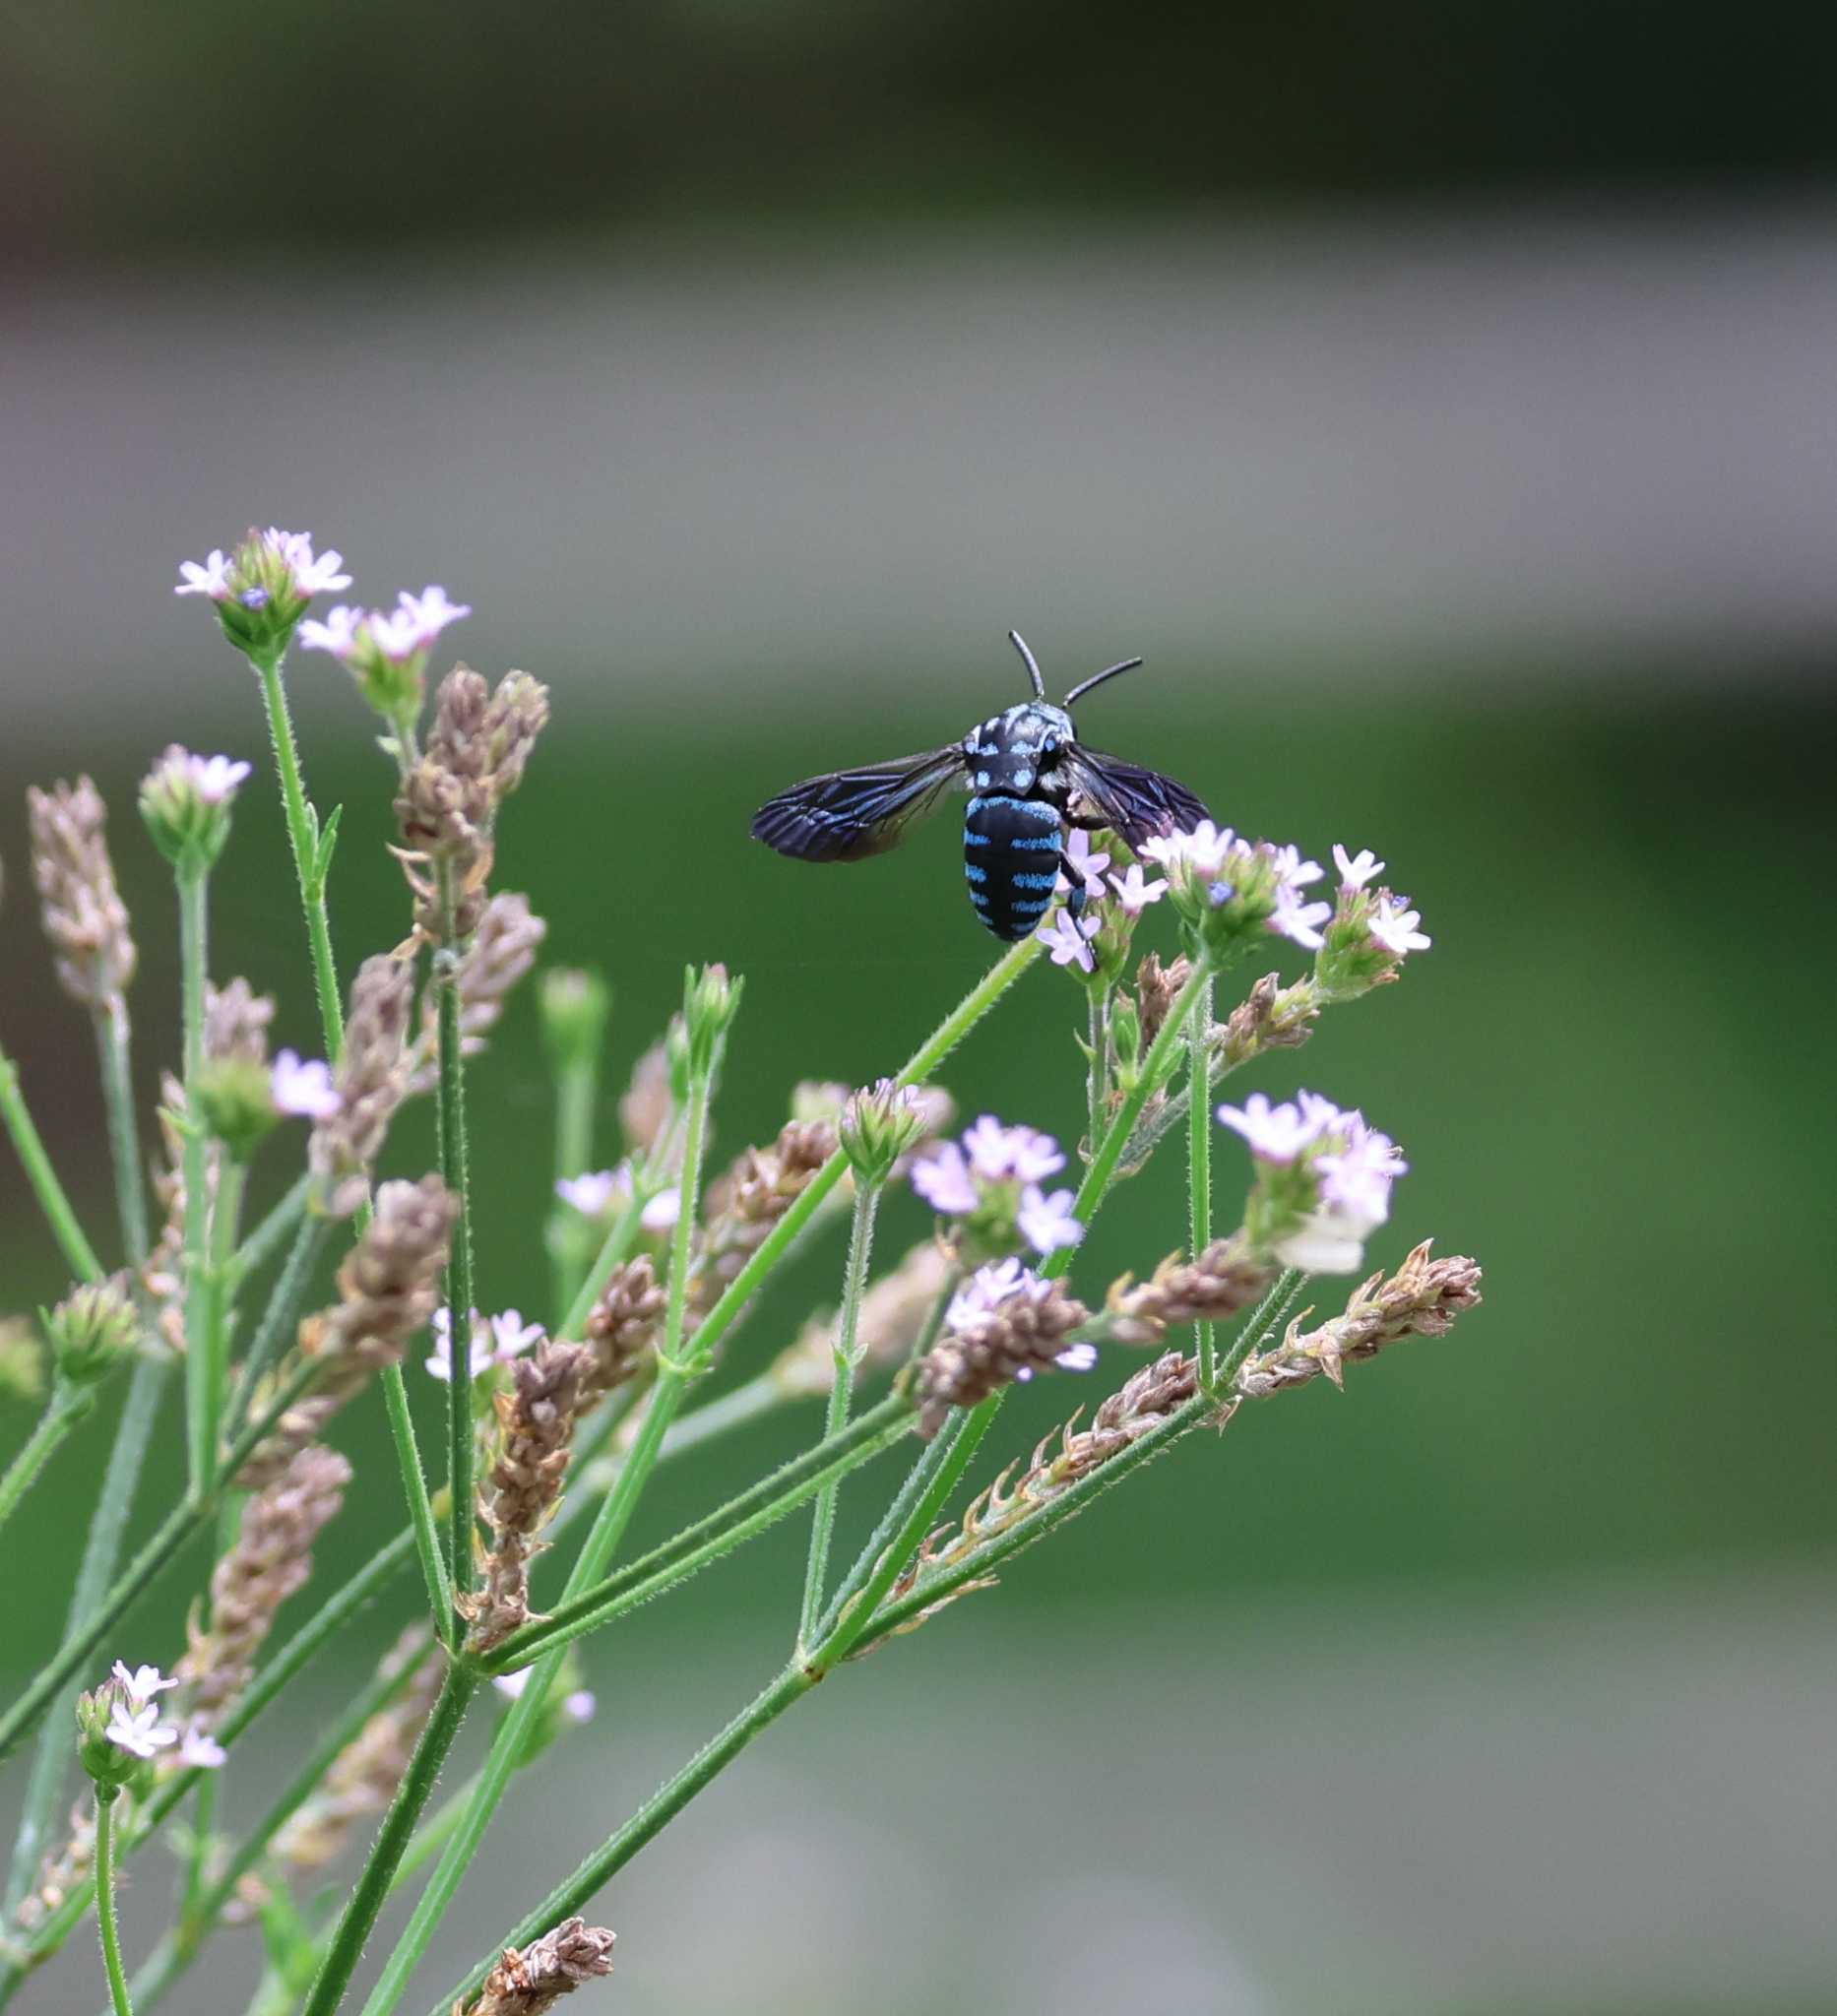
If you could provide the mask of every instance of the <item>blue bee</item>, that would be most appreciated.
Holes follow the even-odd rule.
[[[1083,883],[1064,855],[1066,834],[1072,828],[1114,830],[1134,850],[1153,836],[1190,830],[1209,815],[1197,796],[1165,776],[1090,749],[1077,741],[1069,708],[1102,682],[1143,663],[1139,657],[1112,665],[1076,686],[1059,707],[1048,702],[1039,665],[1021,636],[1008,633],[1028,669],[1036,697],[987,719],[957,743],[897,761],[808,779],[770,800],[753,818],[752,836],[792,859],[852,861],[887,850],[954,786],[970,789],[964,829],[965,874],[979,920],[999,939],[1016,942],[1035,929],[1050,901],[1062,868],[1073,886],[1067,906],[1075,916],[1084,907]]]

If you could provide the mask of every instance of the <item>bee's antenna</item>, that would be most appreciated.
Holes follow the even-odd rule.
[[[1067,710],[1083,695],[1112,677],[1143,664],[1145,661],[1137,657],[1112,665],[1077,685],[1066,697],[1062,704]]]
[[[1045,700],[1045,689],[1040,668],[1031,650],[1017,631],[1010,629],[1008,636],[1023,660],[1029,671],[1037,698]]]

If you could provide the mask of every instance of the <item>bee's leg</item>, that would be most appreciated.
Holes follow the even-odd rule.
[[[1063,815],[1065,824],[1071,829],[1092,832],[1110,830],[1110,822],[1101,814],[1069,811]]]
[[[1064,906],[1068,914],[1075,920],[1081,917],[1087,903],[1086,885],[1082,873],[1062,851],[1059,857],[1059,870],[1069,884],[1069,893],[1064,899]]]

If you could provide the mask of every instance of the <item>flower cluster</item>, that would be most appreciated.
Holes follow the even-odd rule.
[[[228,838],[231,808],[238,789],[250,774],[251,765],[221,755],[201,757],[175,744],[168,748],[141,785],[139,803],[148,831],[163,855],[182,870],[203,871],[215,863]]]
[[[1101,850],[1091,834],[1079,828],[1070,834],[1065,853],[1072,877],[1061,871],[1057,891],[1064,900],[1037,933],[1054,964],[1076,967],[1084,973],[1111,984],[1121,971],[1135,924],[1147,908],[1167,893],[1167,880],[1146,876],[1140,862],[1132,859],[1123,873],[1114,872],[1110,863],[1122,856],[1123,843],[1109,836],[1116,851]]]
[[[614,1167],[557,1180],[553,1188],[561,1201],[587,1220],[606,1222],[629,1207],[634,1194],[634,1168],[629,1159]],[[680,1191],[674,1183],[649,1196],[641,1209],[640,1224],[645,1232],[665,1233],[673,1228],[680,1214]]]
[[[918,1431],[926,1440],[935,1435],[953,1408],[974,1407],[1007,1384],[1028,1381],[1037,1369],[1053,1366],[1081,1372],[1095,1367],[1098,1354],[1090,1344],[1067,1344],[1068,1336],[1088,1320],[1089,1311],[1056,1281],[1044,1280],[1013,1258],[982,1266],[955,1293],[946,1313],[944,1336],[917,1364],[913,1390],[918,1413]]]
[[[180,1726],[162,1721],[158,1696],[180,1684],[176,1678],[164,1676],[157,1667],[141,1666],[131,1670],[118,1660],[101,1687],[78,1696],[79,1758],[100,1794],[110,1796],[147,1779],[146,1766],[168,1751],[179,1768],[214,1768],[224,1761],[223,1749],[196,1725]]]
[[[310,534],[252,529],[230,554],[214,548],[204,562],[183,561],[174,594],[207,596],[215,605],[223,633],[231,644],[256,661],[278,659],[315,595],[342,591],[352,585],[338,551],[315,555]]]
[[[1352,856],[1337,843],[1332,851],[1341,878],[1337,899],[1316,959],[1316,981],[1322,1001],[1350,999],[1396,978],[1400,964],[1408,954],[1428,949],[1433,941],[1421,930],[1422,917],[1405,897],[1373,883],[1386,865],[1366,849]]]
[[[1006,1127],[992,1115],[983,1114],[955,1142],[942,1142],[911,1166],[912,1187],[942,1216],[955,1221],[950,1235],[961,1254],[971,1262],[1012,1254],[1024,1244],[1042,1255],[1080,1242],[1084,1227],[1073,1214],[1073,1192],[1065,1187],[1046,1193],[1043,1181],[1065,1166],[1065,1157],[1054,1138],[1025,1126]]]
[[[1388,1219],[1390,1187],[1409,1168],[1391,1138],[1369,1126],[1358,1110],[1344,1110],[1320,1096],[1302,1090],[1294,1101],[1274,1104],[1262,1094],[1252,1094],[1241,1106],[1220,1105],[1217,1117],[1247,1141],[1259,1178],[1246,1207],[1245,1226],[1253,1247],[1288,1266],[1318,1273],[1353,1273],[1362,1264],[1364,1239]]]
[[[350,672],[363,699],[404,737],[419,714],[424,694],[427,660],[442,630],[472,613],[470,605],[454,603],[443,587],[429,584],[418,597],[403,590],[393,611],[343,605],[333,607],[323,621],[310,620],[299,626],[301,648],[331,654]]]
[[[544,1338],[545,1332],[540,1324],[526,1324],[519,1310],[511,1308],[485,1319],[476,1308],[470,1311],[469,1377],[475,1381],[499,1365],[509,1365]],[[451,1309],[443,1306],[434,1311],[429,1324],[434,1353],[424,1360],[426,1372],[443,1383],[451,1380],[454,1354]]]
[[[1323,943],[1319,928],[1332,915],[1332,905],[1307,899],[1306,890],[1323,877],[1320,863],[1303,858],[1298,848],[1246,840],[1207,820],[1189,832],[1149,839],[1141,848],[1142,856],[1165,870],[1171,900],[1196,942],[1208,946],[1216,956],[1229,956],[1261,934],[1273,932],[1312,951]]]

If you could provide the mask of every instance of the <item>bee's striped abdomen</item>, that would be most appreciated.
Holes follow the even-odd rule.
[[[965,871],[972,902],[982,922],[998,937],[1012,943],[1035,930],[1052,898],[1062,846],[1060,809],[1045,801],[996,792],[971,796],[965,820]]]

